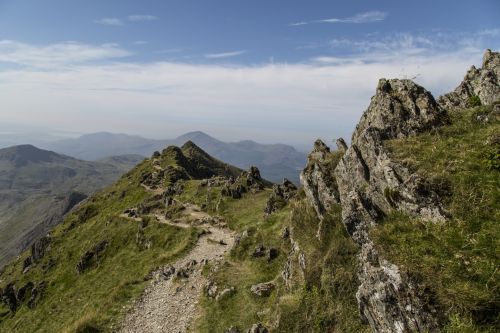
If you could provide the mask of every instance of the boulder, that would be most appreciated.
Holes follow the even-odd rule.
[[[32,245],[31,250],[31,257],[33,262],[36,263],[40,261],[44,256],[51,242],[51,238],[49,234],[39,239]]]
[[[103,240],[95,245],[93,248],[85,252],[82,256],[77,264],[76,269],[78,274],[82,274],[87,270],[91,268],[95,267],[99,265],[102,253],[104,252],[109,243],[107,240]]]
[[[218,293],[216,297],[216,301],[221,301],[221,300],[234,294],[236,291],[235,287],[228,287],[230,288],[226,288],[219,293]]]
[[[267,201],[266,206],[264,210],[265,215],[269,215],[278,210],[284,207],[292,198],[296,196],[297,192],[297,188],[291,181],[284,177],[282,185],[273,185],[273,190],[270,196]]]
[[[260,246],[257,246],[252,254],[253,257],[261,257],[265,256],[266,252],[266,248],[262,245],[258,245]]]
[[[254,285],[251,286],[251,292],[256,295],[260,297],[266,297],[270,296],[270,295],[275,288],[275,286],[274,282],[264,282],[266,283],[261,283]]]
[[[248,331],[247,329],[247,333],[266,333],[270,332],[268,330],[263,324],[259,323],[257,324],[252,325],[252,326]]]
[[[19,304],[18,303],[16,289],[14,284],[10,283],[2,290],[0,290],[0,298],[4,303],[9,308],[11,312],[15,313],[17,309]]]

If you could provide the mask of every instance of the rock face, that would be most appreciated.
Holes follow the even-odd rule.
[[[335,172],[342,205],[344,222],[349,232],[358,243],[362,244],[365,228],[390,211],[394,209],[435,221],[444,220],[446,215],[439,204],[437,196],[428,182],[401,165],[391,160],[382,140],[406,137],[443,125],[448,121],[447,114],[436,102],[428,91],[409,80],[389,80],[381,79],[376,92],[369,107],[362,117],[352,137],[352,144],[340,161]],[[361,225],[358,221],[365,221]]]
[[[453,92],[443,95],[438,99],[438,103],[445,108],[461,108],[470,107],[470,97],[478,96],[482,104],[491,104],[496,101],[500,100],[500,87],[499,83],[500,73],[500,53],[492,51],[488,49],[484,53],[482,66],[479,70],[472,66],[465,76],[462,82]]]
[[[389,80],[381,79],[368,109],[363,115],[352,137],[352,145],[346,151],[335,171],[342,208],[342,218],[347,230],[354,240],[361,246],[359,279],[361,284],[356,295],[362,316],[376,332],[419,332],[436,331],[437,324],[433,311],[425,306],[416,295],[418,290],[400,274],[398,267],[380,257],[368,235],[369,228],[391,210],[399,210],[414,216],[419,216],[432,221],[443,221],[446,215],[432,189],[425,180],[389,158],[388,153],[383,144],[383,140],[406,137],[444,124],[447,120],[447,114],[435,101],[431,94],[423,88],[408,80]]]
[[[320,140],[317,140],[314,144],[313,150],[308,157],[308,163],[306,167],[300,174],[300,179],[307,197],[314,207],[319,217],[322,218],[325,213],[330,209],[333,203],[339,203],[340,199],[336,181],[330,164],[331,160],[331,155],[330,148]]]
[[[418,286],[414,286],[406,277],[401,274],[398,267],[379,256],[369,236],[369,228],[391,211],[396,210],[436,222],[443,221],[447,216],[429,182],[392,160],[383,144],[384,140],[408,137],[438,127],[448,122],[448,115],[428,91],[409,80],[391,80],[381,79],[370,105],[362,117],[353,135],[350,148],[342,139],[337,140],[338,152],[333,152],[320,140],[316,141],[313,150],[309,156],[307,166],[301,174],[301,180],[307,197],[312,204],[321,221],[334,204],[341,203],[343,222],[349,234],[361,246],[359,278],[360,282],[357,297],[362,318],[369,323],[375,332],[421,332],[436,331],[438,327],[434,309],[428,308],[418,297]],[[321,224],[317,236],[321,238]]]

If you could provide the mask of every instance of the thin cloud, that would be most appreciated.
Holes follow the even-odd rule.
[[[133,44],[136,45],[146,45],[150,43],[148,41],[140,40],[136,40],[138,41],[134,41]]]
[[[63,128],[69,131],[90,132],[102,130],[133,133],[162,137],[167,133],[178,133],[195,129],[209,130],[222,137],[230,130],[236,138],[257,137],[264,141],[279,141],[312,142],[317,136],[328,140],[340,136],[348,137],[373,95],[378,79],[382,77],[413,77],[419,74],[416,80],[437,95],[454,89],[462,79],[465,72],[473,64],[480,64],[483,50],[471,50],[466,43],[461,47],[451,48],[443,52],[418,53],[407,56],[381,56],[372,61],[353,61],[351,55],[318,59],[307,63],[281,63],[254,65],[223,65],[168,62],[134,63],[122,61],[104,64],[81,63],[45,68],[14,68],[4,67],[0,69],[0,98],[3,108],[2,121]],[[43,59],[33,60],[35,54],[23,51],[23,55],[31,54],[27,62],[42,63],[57,55],[56,50],[40,52],[49,48],[23,44],[26,49],[44,53]],[[12,52],[6,52],[0,47],[0,55],[5,59],[12,57]],[[366,52],[362,55],[367,58],[376,53]],[[80,53],[75,51],[71,57],[75,57]],[[493,48],[498,45],[483,45]]]
[[[123,26],[124,24],[122,20],[118,18],[116,18],[112,17],[114,18],[103,18],[96,20],[95,19],[95,23],[111,26]]]
[[[150,21],[153,21],[158,19],[158,17],[151,15],[140,14],[136,14],[134,15],[130,15],[126,18],[130,21],[133,22]]]
[[[309,24],[310,23],[303,21],[298,22],[289,24],[289,26],[300,26]]]
[[[132,54],[128,51],[121,48],[116,44],[91,45],[77,42],[64,42],[40,46],[9,40],[0,40],[0,63],[8,63],[31,67],[52,67],[65,66],[85,63],[95,61],[100,61],[110,59],[123,58]]]
[[[380,11],[369,11],[367,12],[359,13],[353,16],[342,18],[332,18],[310,21],[303,21],[289,24],[291,26],[299,26],[316,23],[345,23],[360,24],[378,22],[385,20],[388,15],[388,13]]]
[[[245,50],[237,50],[239,51],[235,51],[219,53],[205,54],[205,58],[213,59],[222,58],[226,58],[238,56],[244,54],[248,52]]]

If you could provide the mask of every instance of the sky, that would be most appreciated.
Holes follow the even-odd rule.
[[[310,145],[317,137],[329,142],[341,136],[348,140],[359,118],[368,105],[379,78],[409,78],[424,86],[436,96],[455,89],[471,65],[480,66],[485,48],[500,50],[500,1],[416,1],[216,0],[106,0],[0,0],[0,131],[35,131],[72,135],[102,131],[136,134],[152,138],[171,138],[189,131],[200,130],[226,141],[252,139],[261,142],[282,142],[299,146]]]

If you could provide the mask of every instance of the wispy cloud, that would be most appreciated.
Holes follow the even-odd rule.
[[[149,21],[153,21],[158,19],[158,17],[152,15],[140,14],[135,14],[133,15],[129,15],[127,18],[128,20],[132,22]]]
[[[138,41],[134,41],[133,44],[136,45],[145,45],[149,43],[148,41],[140,40],[136,40]]]
[[[301,21],[299,22],[297,22],[289,24],[289,26],[300,26],[309,24],[309,22]]]
[[[0,40],[0,63],[8,63],[32,67],[54,67],[72,65],[85,63],[93,61],[121,58],[131,55],[129,51],[121,48],[116,44],[91,45],[77,42],[64,42],[40,46],[9,40]]]
[[[218,53],[205,54],[205,58],[213,59],[222,58],[226,58],[238,56],[244,54],[248,52],[245,50],[237,50],[239,51],[234,51]]]
[[[339,18],[331,18],[318,20],[308,21],[302,21],[290,24],[290,26],[299,26],[316,23],[347,23],[358,24],[378,22],[385,20],[388,15],[388,13],[380,11],[369,11],[367,12],[359,13],[349,17]]]
[[[112,26],[123,26],[124,24],[122,20],[118,18],[112,17],[108,18],[103,18],[96,20],[95,19],[95,23]]]
[[[380,77],[412,77],[418,74],[417,81],[437,95],[451,90],[456,87],[471,64],[480,64],[484,46],[499,47],[498,42],[494,45],[472,45],[467,41],[457,42],[454,48],[432,52],[433,39],[409,42],[402,37],[385,51],[390,44],[388,35],[386,45],[370,46],[364,52],[355,45],[351,54],[343,55],[328,53],[330,46],[310,62],[284,64],[280,63],[253,65],[226,65],[167,62],[133,63],[124,60],[107,63],[94,63],[87,60],[123,56],[125,51],[116,46],[73,44],[38,46],[6,41],[0,43],[0,61],[51,67],[14,68],[0,65],[0,98],[3,110],[0,118],[4,121],[64,128],[71,131],[86,132],[103,130],[158,136],[173,135],[190,130],[205,130],[227,138],[257,137],[264,141],[291,141],[311,142],[318,136],[330,141],[333,137],[350,135],[352,129],[369,102]],[[404,54],[396,52],[399,45],[415,45],[419,48],[428,45],[425,51]],[[68,66],[53,66],[55,60]],[[491,37],[496,32],[481,32]],[[344,40],[343,44],[356,42]],[[68,64],[66,57],[73,59]]]

